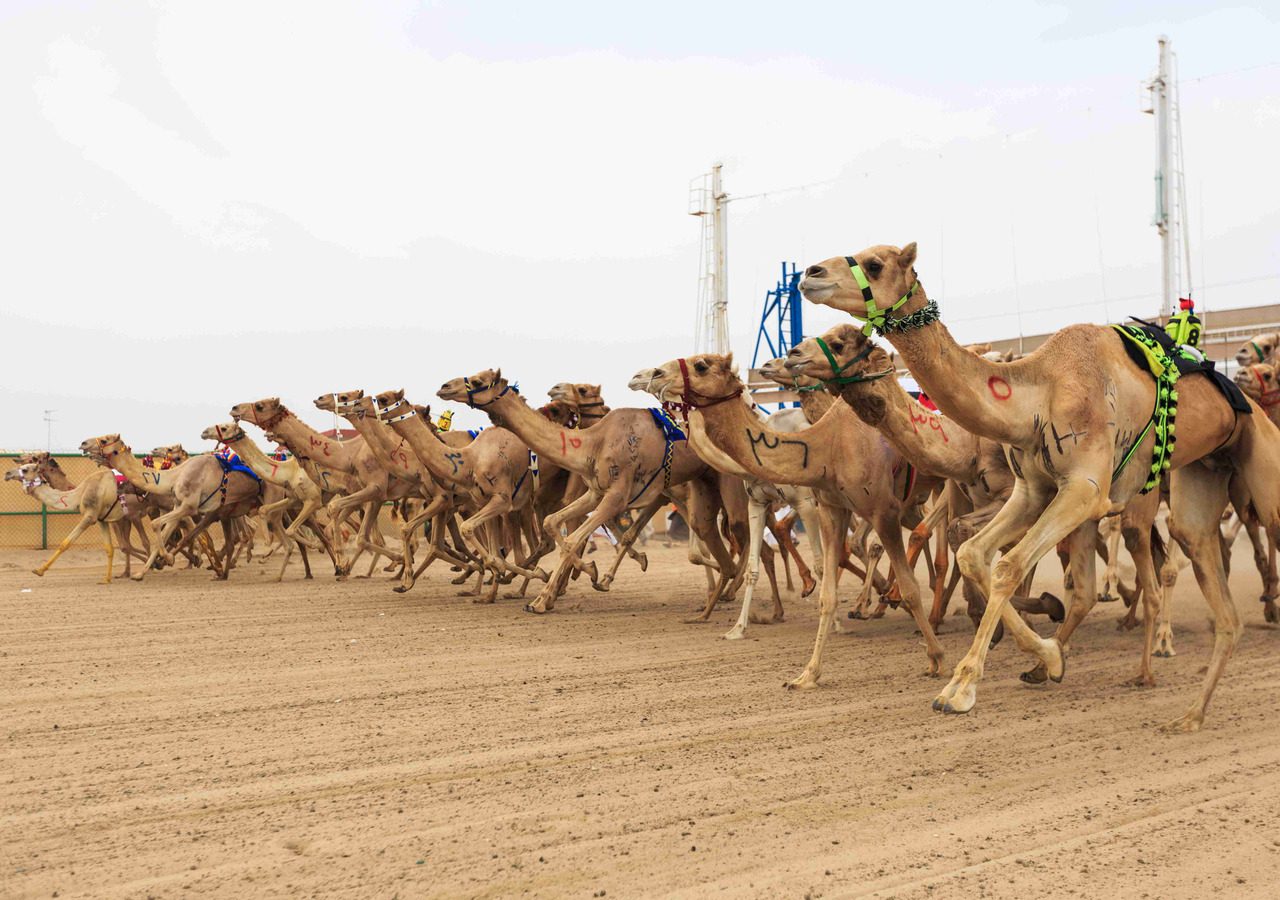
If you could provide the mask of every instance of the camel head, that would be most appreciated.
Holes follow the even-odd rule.
[[[404,389],[382,391],[372,398],[378,410],[377,417],[383,421],[390,422],[393,418],[397,421],[414,414],[418,414],[417,408],[404,400]]]
[[[821,382],[809,375],[798,372],[794,373],[786,368],[786,360],[782,358],[775,358],[767,361],[759,368],[760,374],[787,389],[807,391],[815,390],[821,386]]]
[[[114,465],[114,458],[120,455],[127,455],[132,452],[117,433],[104,435],[87,439],[80,444],[80,451],[100,464],[109,465]]]
[[[1245,342],[1235,354],[1236,363],[1243,367],[1270,361],[1280,342],[1280,334],[1274,333],[1265,333],[1256,335],[1250,340]]]
[[[268,423],[272,423],[282,417],[287,410],[281,403],[279,397],[268,397],[257,401],[235,404],[229,412],[234,421],[246,420],[260,427],[266,428],[270,427]]]
[[[314,405],[323,411],[338,412],[354,409],[358,404],[360,399],[364,397],[364,390],[351,390],[339,392],[323,394],[315,399]]]
[[[639,370],[628,382],[630,389],[651,393],[661,401],[684,404],[692,408],[707,406],[741,395],[745,388],[736,371],[732,353],[724,354],[702,353],[672,360],[658,367]]]
[[[828,381],[849,373],[846,369],[862,363],[872,351],[873,344],[857,325],[841,323],[817,338],[808,338],[791,349],[785,363],[787,369],[791,374],[804,375],[823,381]],[[835,362],[834,367],[818,340],[823,341]]]
[[[601,384],[572,383],[565,382],[556,384],[546,392],[552,401],[560,400],[569,403],[578,409],[596,407],[603,405]]]
[[[4,481],[16,480],[24,483],[29,483],[37,479],[39,475],[39,468],[37,464],[33,462],[27,462],[21,464],[16,467],[6,471],[4,477]]]
[[[577,413],[574,404],[565,400],[555,399],[537,410],[546,418],[562,427],[573,427],[577,421]]]
[[[502,377],[501,370],[486,369],[469,377],[450,379],[436,393],[440,399],[453,402],[460,402],[475,407],[486,406],[504,394],[509,389],[507,381]]]
[[[186,461],[191,456],[180,443],[175,444],[159,446],[152,450],[151,455],[156,458],[167,460],[176,465]]]
[[[868,248],[851,257],[834,257],[807,268],[798,288],[807,301],[839,309],[868,323],[864,330],[868,335],[874,326],[884,326],[887,316],[891,319],[899,319],[924,307],[927,302],[919,288],[914,267],[917,248],[914,242],[900,249],[890,245],[879,245]]]
[[[1275,365],[1267,363],[1257,363],[1243,366],[1234,373],[1234,381],[1243,393],[1261,405],[1272,405],[1277,395],[1277,369]]]
[[[245,434],[237,422],[211,425],[201,433],[202,440],[215,441],[221,443],[226,443],[244,438]]]

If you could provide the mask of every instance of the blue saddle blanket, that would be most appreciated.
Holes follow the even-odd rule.
[[[224,475],[228,475],[232,472],[241,472],[256,481],[260,481],[259,476],[246,466],[234,452],[229,449],[225,448],[213,454],[224,471]]]
[[[663,433],[664,439],[668,442],[688,440],[686,435],[668,412],[659,408],[650,408],[649,411],[653,418],[655,423]]]

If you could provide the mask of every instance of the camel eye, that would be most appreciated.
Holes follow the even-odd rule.
[[[844,347],[843,343],[837,342],[831,344],[831,349],[836,353],[841,353]]]
[[[263,407],[263,403],[256,403],[254,408],[258,411],[262,411]]]
[[[870,260],[864,267],[869,276],[873,277],[878,277],[881,273],[883,269],[883,263],[877,260]]]
[[[696,371],[700,374],[704,374],[708,371],[708,367],[706,363],[702,361],[696,361],[694,367],[695,371]]]

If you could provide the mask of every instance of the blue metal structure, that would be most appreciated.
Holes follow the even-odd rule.
[[[802,312],[803,308],[802,298],[798,289],[800,274],[795,263],[782,262],[781,266],[782,276],[775,288],[767,292],[752,360],[752,368],[757,367],[761,361],[761,346],[763,342],[768,352],[764,360],[785,356],[789,350],[803,340]]]

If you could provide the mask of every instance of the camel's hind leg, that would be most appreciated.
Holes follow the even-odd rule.
[[[109,585],[112,581],[112,574],[114,550],[112,539],[111,528],[106,522],[98,521],[99,526],[107,559],[106,560],[106,566],[105,577],[100,583]]]
[[[929,660],[928,674],[937,676],[944,656],[944,651],[924,613],[920,598],[919,586],[907,558],[902,540],[902,529],[896,516],[885,511],[880,513],[874,527],[882,545],[889,558],[891,568],[896,578],[902,602],[906,605],[925,641]]]
[[[42,577],[54,563],[65,551],[94,521],[92,515],[85,515],[76,525],[68,536],[62,542],[46,562],[31,571],[36,575]]]
[[[743,639],[746,635],[747,626],[751,620],[751,606],[755,587],[759,575],[760,547],[763,541],[764,520],[770,509],[768,504],[748,494],[748,518],[749,522],[748,555],[744,596],[740,614],[736,623],[723,637],[730,640]],[[782,617],[775,615],[775,621]]]
[[[1164,725],[1166,731],[1197,731],[1203,722],[1205,711],[1217,683],[1242,633],[1241,623],[1231,598],[1222,562],[1218,525],[1227,501],[1228,471],[1214,471],[1197,462],[1174,471],[1171,478],[1171,506],[1170,531],[1191,561],[1196,578],[1212,611],[1214,622],[1214,642],[1211,660],[1199,695],[1186,714]]]
[[[952,679],[933,702],[933,709],[950,713],[967,713],[976,703],[976,685],[982,674],[986,656],[998,625],[1003,623],[1020,649],[1046,661],[1049,678],[1061,680],[1066,660],[1056,640],[1041,640],[1008,601],[1033,564],[1083,521],[1097,502],[1097,487],[1083,478],[1068,481],[1046,507],[1042,496],[1032,494],[1026,482],[1018,481],[1010,499],[980,533],[960,547],[957,555],[964,573],[988,599],[971,648],[957,665]],[[990,561],[997,550],[1017,539],[1017,545],[991,571]]]

